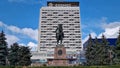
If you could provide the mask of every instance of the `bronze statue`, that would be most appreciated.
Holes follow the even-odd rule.
[[[57,43],[58,45],[60,39],[60,44],[62,44],[62,39],[63,41],[64,35],[62,25],[63,24],[58,24],[56,31],[56,34]]]

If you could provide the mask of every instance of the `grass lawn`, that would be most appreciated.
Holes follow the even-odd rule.
[[[113,65],[111,66],[46,66],[36,67],[32,67],[28,66],[30,67],[17,66],[16,67],[12,66],[0,66],[0,68],[120,68],[120,65]]]

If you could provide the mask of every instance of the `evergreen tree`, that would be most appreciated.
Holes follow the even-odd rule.
[[[31,55],[29,47],[21,46],[18,52],[19,58],[19,65],[23,66],[27,66],[31,64],[31,59],[30,61]]]
[[[114,64],[115,62],[114,58],[115,60],[114,54],[115,56],[115,47],[114,46],[110,46],[108,45],[109,43],[106,39],[104,35],[102,35],[102,39],[101,43],[99,39],[99,42],[97,38],[95,38],[94,42],[94,46],[95,50],[94,48],[95,53],[95,57],[94,62],[95,60],[95,65],[103,65]]]
[[[15,44],[11,45],[10,50],[9,48],[8,58],[10,65],[16,66],[16,64],[17,66],[19,61],[18,57],[18,53],[19,47],[18,43],[13,43]]]
[[[108,43],[108,42],[104,35],[102,35],[102,38],[100,50],[100,56],[99,54],[100,60],[100,64],[103,65],[108,65],[110,61],[109,48],[110,50]]]
[[[101,56],[100,51],[100,47],[101,47],[99,42],[97,38],[97,36],[94,41],[94,65],[99,65],[100,63],[100,54]]]
[[[109,46],[109,55],[110,61],[110,65],[116,64],[117,60],[115,59],[118,59],[114,56],[117,55],[115,53],[116,49],[115,51],[115,46]]]
[[[93,64],[94,60],[93,62],[94,56],[94,48],[93,41],[91,35],[89,35],[88,43],[87,43],[85,55],[86,59],[88,65],[93,65],[94,63]]]
[[[6,65],[7,52],[7,42],[4,40],[6,40],[4,32],[2,31],[0,34],[0,66],[3,65],[1,66]]]
[[[106,36],[102,35],[102,40],[100,41],[99,39],[99,42],[96,36],[95,40],[92,40],[91,35],[89,35],[89,37],[88,42],[86,46],[86,50],[85,54],[87,63],[89,65],[105,65],[114,64],[115,63],[114,58],[114,47],[112,46],[107,45],[109,44],[109,43],[105,37]]]
[[[120,30],[119,28],[119,33],[116,43],[116,52],[118,60],[119,65],[120,63]]]

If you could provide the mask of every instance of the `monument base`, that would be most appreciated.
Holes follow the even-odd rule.
[[[65,49],[64,45],[60,44],[56,46],[54,50],[54,59],[48,59],[48,65],[57,66],[68,66],[68,59],[66,57],[66,47]]]

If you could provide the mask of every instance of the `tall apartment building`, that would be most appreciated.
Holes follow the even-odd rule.
[[[56,37],[55,38],[56,34],[55,31],[58,25],[59,24],[63,24],[63,31],[64,33],[63,44],[66,49],[67,56],[75,58],[82,48],[81,37],[81,32],[80,28],[81,30],[80,23],[80,13],[79,2],[48,2],[46,7],[42,7],[40,10],[40,14],[39,29],[39,38],[38,42],[39,42],[38,48],[38,52],[42,54],[44,59],[50,58],[54,58],[53,53],[54,55],[54,48],[55,48],[57,44]]]

